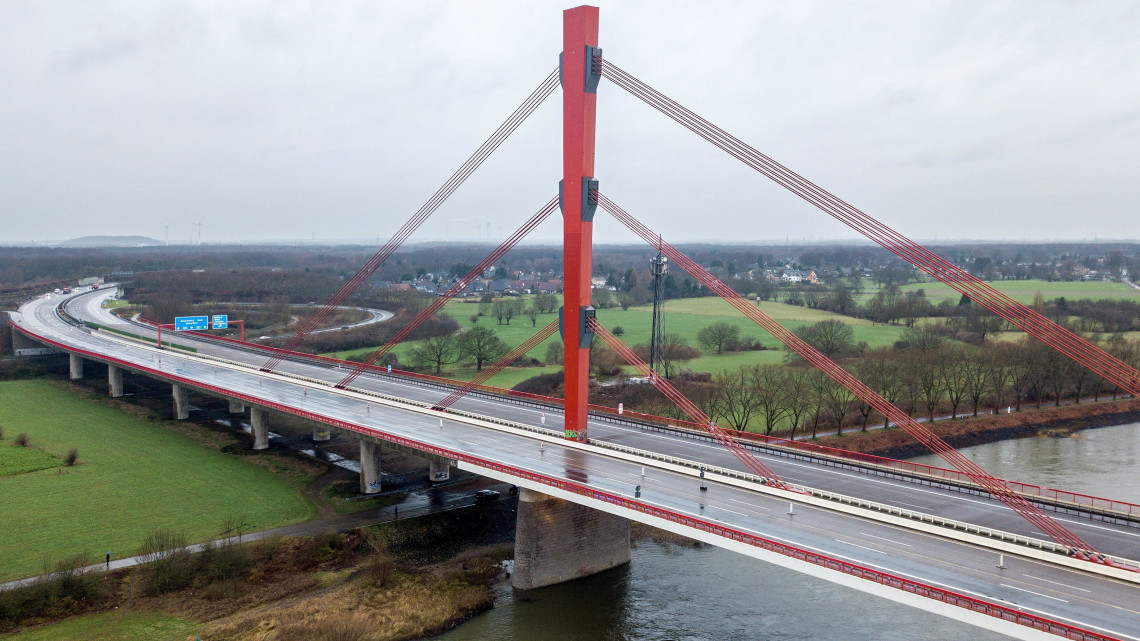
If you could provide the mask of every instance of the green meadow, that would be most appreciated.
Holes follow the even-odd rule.
[[[226,517],[239,517],[254,530],[310,519],[316,512],[301,492],[310,479],[299,473],[276,473],[251,455],[226,453],[177,430],[205,429],[183,423],[150,419],[67,385],[46,380],[0,382],[0,422],[6,439],[0,443],[0,482],[4,536],[0,538],[0,581],[39,573],[46,564],[84,552],[99,561],[108,550],[117,557],[133,555],[146,536],[161,528],[185,533],[192,542],[213,538]],[[65,467],[61,461],[71,447],[79,451],[78,465]],[[17,433],[27,433],[31,449],[17,448],[10,443]]]

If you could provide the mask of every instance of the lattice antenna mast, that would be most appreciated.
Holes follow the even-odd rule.
[[[664,332],[664,322],[663,305],[665,301],[664,286],[664,278],[668,273],[668,258],[661,253],[659,241],[657,255],[650,260],[651,266],[651,273],[653,280],[653,303],[649,361],[648,365],[652,371],[656,372],[656,366],[662,355],[662,347]]]

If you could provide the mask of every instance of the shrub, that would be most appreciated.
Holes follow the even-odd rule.
[[[29,438],[26,433],[20,432],[16,437],[14,441],[15,445],[22,447],[27,447],[29,443]]]
[[[161,594],[187,587],[194,579],[194,558],[186,547],[187,542],[184,534],[176,533],[166,530],[158,530],[147,536],[138,553],[143,563],[142,571],[146,582],[146,589],[152,594]]]
[[[2,427],[0,427],[0,440],[4,440],[3,439],[4,432]]]
[[[624,335],[625,331],[622,326],[615,326],[610,332],[615,336],[620,336]]]
[[[65,458],[65,466],[74,466],[78,459],[78,452],[77,448],[71,448],[68,452]]]

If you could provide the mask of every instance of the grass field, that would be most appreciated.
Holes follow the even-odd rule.
[[[688,362],[685,366],[695,371],[717,372],[743,365],[783,362],[784,352],[780,343],[749,319],[744,317],[727,303],[716,297],[669,300],[665,306],[665,327],[667,332],[680,333],[693,347],[698,347],[697,334],[703,328],[716,322],[728,322],[740,328],[740,337],[753,336],[769,350],[727,353],[719,355],[706,352],[700,357]],[[894,344],[904,329],[900,326],[886,326],[829,312],[772,302],[762,302],[759,307],[762,311],[790,329],[828,319],[837,319],[852,326],[856,341],[866,341],[871,348]],[[650,305],[625,309],[615,308],[598,310],[597,317],[609,329],[620,327],[624,330],[623,341],[630,345],[649,343],[652,312]],[[500,325],[493,317],[481,317],[476,325],[492,328],[506,344],[513,347],[523,342],[543,326],[557,319],[556,313],[539,315],[535,328],[526,317],[514,318],[510,325]],[[491,379],[489,384],[509,388],[530,377],[561,370],[559,365],[535,368],[508,368]],[[471,327],[470,316],[478,311],[478,304],[462,301],[451,301],[443,309],[465,329]],[[465,381],[476,374],[475,368],[452,366],[441,375]],[[414,342],[398,345],[393,351],[403,363],[409,363]],[[529,351],[529,356],[542,361],[549,342],[559,340],[556,335]],[[371,348],[329,354],[340,358],[369,353]]]
[[[111,639],[122,641],[155,641],[182,640],[192,635],[197,627],[196,623],[163,614],[149,613],[131,613],[112,612],[75,617],[56,624],[48,625],[4,637],[8,641],[100,641]]]
[[[1131,299],[1140,300],[1140,291],[1121,283],[1097,281],[1082,282],[1031,280],[1003,280],[986,282],[992,287],[1021,303],[1028,304],[1032,303],[1036,293],[1040,292],[1046,301],[1061,297],[1071,300],[1086,299]],[[935,305],[945,299],[955,303],[960,299],[961,294],[944,284],[938,282],[910,283],[902,287],[903,291],[923,289],[928,300]],[[863,293],[863,303],[876,290]]]
[[[59,466],[63,462],[58,458],[33,446],[27,447],[19,447],[8,441],[0,442],[0,477],[10,476]]]
[[[0,423],[8,433],[27,432],[33,446],[62,456],[71,447],[79,448],[79,464],[0,477],[0,494],[3,498],[3,535],[0,539],[0,580],[38,573],[46,562],[85,552],[99,559],[109,550],[116,556],[132,555],[147,535],[160,527],[185,532],[193,542],[214,537],[226,516],[239,517],[255,529],[305,520],[316,514],[301,492],[310,479],[301,475],[282,476],[264,467],[270,460],[223,453],[165,425],[172,422],[150,420],[119,408],[102,399],[91,398],[62,383],[43,380],[0,382]],[[180,423],[178,429],[205,429]]]

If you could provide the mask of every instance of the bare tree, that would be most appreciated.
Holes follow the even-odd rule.
[[[460,334],[458,341],[458,347],[460,358],[475,361],[478,371],[482,370],[484,363],[497,360],[506,354],[509,350],[508,346],[490,329],[485,327],[475,327]]]
[[[828,375],[815,368],[809,378],[810,402],[810,410],[813,414],[812,423],[812,439],[816,439],[818,426],[823,413],[827,410],[829,395],[835,383]]]
[[[857,398],[854,393],[841,384],[833,381],[828,388],[824,399],[828,410],[835,423],[838,435],[842,437],[842,428],[845,418],[852,408],[854,402]]]
[[[896,403],[900,394],[901,384],[897,357],[893,357],[887,349],[880,349],[872,352],[860,360],[856,366],[856,373],[859,379],[877,392],[885,400],[892,404]],[[869,403],[860,398],[859,411],[863,418],[862,431],[866,431],[873,408]],[[884,415],[884,429],[889,425],[889,418]]]
[[[978,416],[979,407],[983,398],[991,388],[990,370],[983,354],[977,353],[968,356],[961,366],[961,375],[965,384],[965,392],[972,404],[972,411],[974,417]]]
[[[411,350],[412,361],[421,367],[430,366],[434,367],[435,374],[440,374],[443,366],[455,362],[458,358],[458,342],[455,336],[450,334],[429,337],[421,341]]]
[[[739,341],[739,327],[727,322],[721,321],[705,327],[698,331],[697,339],[702,348],[710,351],[715,350],[717,354],[721,354],[724,349],[731,349]]]
[[[749,368],[742,366],[735,371],[725,371],[713,376],[714,404],[717,409],[717,414],[725,419],[735,430],[744,431],[759,409],[759,394],[750,374]]]
[[[968,394],[968,384],[965,372],[965,364],[969,356],[961,345],[951,344],[938,351],[935,364],[946,397],[951,406],[951,416],[952,420],[957,418],[957,409]]]
[[[801,367],[790,367],[786,374],[784,390],[785,394],[784,398],[787,415],[791,423],[790,439],[794,439],[795,431],[801,425],[801,421],[811,410],[812,406],[811,383],[815,368]]]
[[[915,377],[920,400],[927,411],[929,421],[933,423],[935,410],[945,394],[944,380],[934,359],[928,354],[915,354],[911,359],[912,366],[910,375]]]
[[[789,414],[789,380],[791,375],[784,366],[772,364],[754,366],[750,371],[750,382],[755,390],[758,413],[763,417],[765,434],[770,434],[781,420]]]
[[[532,305],[526,308],[525,313],[526,317],[532,322],[532,327],[536,327],[537,320],[539,313],[538,309]]]

